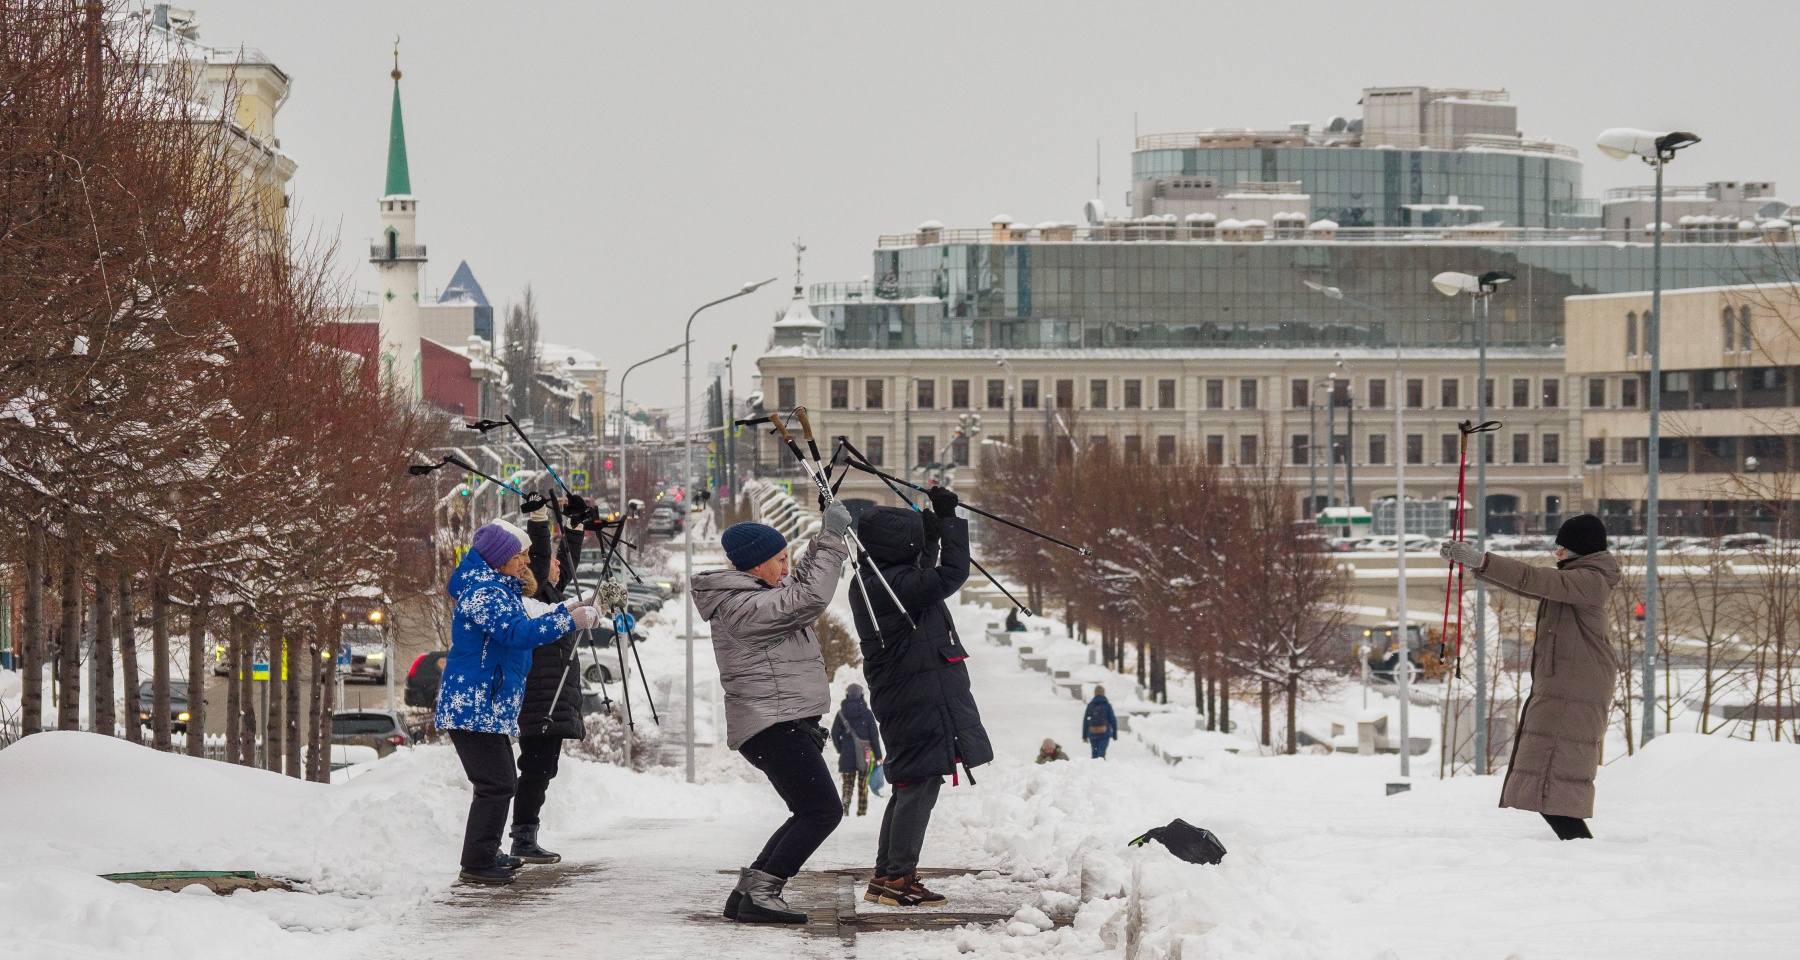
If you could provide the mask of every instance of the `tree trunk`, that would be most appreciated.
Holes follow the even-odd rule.
[[[1229,733],[1233,730],[1230,719],[1230,697],[1229,674],[1222,674],[1217,680],[1219,709],[1218,713],[1219,723],[1218,729],[1222,732]]]
[[[189,722],[186,741],[186,753],[191,756],[204,757],[205,721],[206,717],[205,686],[209,674],[207,666],[209,647],[207,640],[207,627],[211,612],[210,597],[197,588],[193,604],[189,607],[188,640]]]
[[[239,753],[234,762],[247,766],[255,766],[258,741],[257,708],[253,675],[260,630],[257,624],[246,618],[244,637],[239,649],[238,675],[234,681],[239,689]]]
[[[1261,733],[1260,740],[1263,747],[1270,747],[1272,743],[1270,728],[1271,724],[1271,683],[1265,679],[1260,682],[1259,697],[1259,702],[1261,718]]]
[[[168,753],[172,748],[172,722],[170,702],[170,646],[169,625],[170,603],[167,587],[164,581],[159,577],[152,581],[152,696],[153,748]]]
[[[44,539],[41,529],[33,525],[27,539],[23,617],[24,634],[21,645],[22,690],[21,695],[21,736],[42,732],[43,668],[47,646],[44,635],[43,603],[46,574],[44,559]]]
[[[341,632],[337,619],[337,606],[331,603],[321,617],[321,643],[324,653],[320,660],[322,671],[322,698],[318,731],[318,740],[320,747],[316,761],[320,782],[329,782],[331,733],[331,719],[336,707],[336,682]]]
[[[268,678],[263,686],[266,693],[263,722],[264,740],[263,768],[272,772],[281,773],[285,752],[283,720],[286,714],[283,698],[285,683],[283,678],[286,643],[284,627],[278,622],[269,625],[267,641],[268,649]]]
[[[1136,654],[1136,671],[1137,681],[1140,686],[1145,686],[1147,682],[1147,672],[1146,651],[1143,643],[1140,639],[1134,643]]]
[[[122,695],[126,739],[133,743],[143,743],[142,707],[140,693],[141,680],[138,662],[135,628],[135,613],[131,579],[129,573],[120,573],[117,594],[118,645],[121,668]]]
[[[102,570],[97,573],[95,581],[95,620],[94,645],[91,658],[93,699],[92,726],[94,732],[107,736],[114,736],[116,732],[116,693],[114,683],[114,647],[115,625],[113,582],[107,571]]]
[[[323,634],[321,625],[325,615],[319,610],[315,610],[307,636],[308,686],[309,691],[306,724],[306,779],[316,782],[322,781],[320,770],[322,757],[320,720],[323,703],[323,686],[324,670],[321,661],[322,646],[320,641]]]
[[[284,662],[284,693],[283,742],[285,750],[285,774],[296,779],[303,777],[303,743],[300,704],[301,694],[300,671],[303,666],[310,668],[313,663],[301,654],[309,646],[298,638],[286,640],[285,645],[288,652]]]
[[[226,695],[224,732],[226,741],[225,756],[227,762],[238,763],[242,753],[241,743],[243,734],[241,708],[242,689],[240,682],[240,673],[243,661],[242,649],[246,641],[247,630],[243,608],[234,606],[228,615],[225,662],[227,667],[225,686]]]
[[[1298,678],[1296,674],[1290,672],[1285,685],[1287,734],[1286,741],[1286,754],[1293,755],[1297,753],[1298,743],[1297,716],[1298,684]]]
[[[58,692],[58,730],[81,730],[81,669],[84,622],[83,600],[84,574],[81,564],[81,545],[77,539],[69,543],[70,552],[63,562],[61,574],[61,623],[57,658]]]
[[[1218,729],[1217,722],[1218,717],[1217,708],[1218,678],[1210,671],[1206,678],[1206,703],[1205,710],[1208,720],[1207,727],[1209,731]]]

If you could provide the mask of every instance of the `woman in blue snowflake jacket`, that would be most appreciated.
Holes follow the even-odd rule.
[[[509,884],[519,863],[499,860],[501,837],[515,789],[515,761],[510,738],[519,734],[517,721],[533,648],[554,641],[572,630],[591,628],[600,620],[599,610],[588,604],[562,604],[535,618],[527,613],[521,597],[536,592],[529,569],[528,537],[511,524],[499,521],[484,526],[474,534],[472,547],[449,580],[447,590],[454,603],[452,645],[446,659],[435,715],[436,726],[448,733],[474,789],[461,855],[461,880],[472,883]]]

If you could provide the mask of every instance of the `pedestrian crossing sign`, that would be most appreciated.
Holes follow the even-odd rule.
[[[589,488],[589,474],[587,470],[578,469],[571,471],[570,483],[573,489],[578,490],[585,490]]]

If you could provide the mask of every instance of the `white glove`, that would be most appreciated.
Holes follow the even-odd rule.
[[[579,630],[587,630],[599,625],[603,617],[602,612],[590,603],[583,603],[566,609],[574,621],[575,628]]]
[[[1442,558],[1453,563],[1460,564],[1466,567],[1479,567],[1484,559],[1484,553],[1474,545],[1466,541],[1447,541],[1440,546],[1439,554]]]

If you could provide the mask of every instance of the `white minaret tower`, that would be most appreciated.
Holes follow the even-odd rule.
[[[383,232],[371,249],[371,262],[377,267],[382,374],[383,381],[417,399],[421,396],[420,271],[426,260],[426,248],[416,240],[416,201],[411,192],[400,100],[397,43],[392,74],[394,85],[385,190],[379,204]]]

